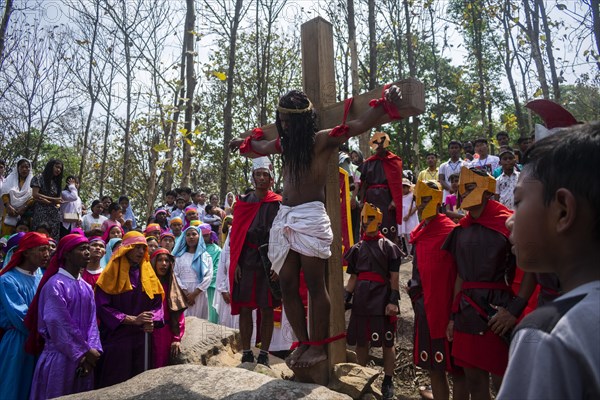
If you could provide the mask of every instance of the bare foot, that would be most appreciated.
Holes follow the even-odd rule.
[[[327,355],[324,346],[310,346],[310,348],[301,354],[297,361],[294,365],[294,367],[299,368],[308,368],[313,366],[322,361],[327,360]]]
[[[285,362],[289,368],[295,367],[298,360],[301,356],[309,347],[308,345],[301,344],[286,358]]]

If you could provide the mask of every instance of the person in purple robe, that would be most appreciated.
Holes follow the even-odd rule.
[[[27,352],[36,355],[41,351],[33,376],[30,399],[47,399],[92,390],[94,385],[93,372],[102,350],[96,319],[96,308],[92,289],[80,276],[80,270],[86,266],[90,258],[90,246],[87,238],[80,234],[68,234],[61,239],[39,286],[24,322],[30,333],[25,346]]]
[[[135,231],[129,231],[123,237],[122,244],[113,255],[97,282],[95,293],[97,312],[101,325],[102,346],[104,351],[98,376],[97,387],[110,386],[124,381],[144,371],[145,351],[145,343],[154,329],[164,326],[162,305],[164,290],[150,263],[146,240],[142,233]],[[151,359],[148,354],[148,365],[151,365]]]

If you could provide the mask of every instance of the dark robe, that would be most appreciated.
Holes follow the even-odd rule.
[[[121,324],[127,315],[136,316],[145,311],[152,311],[155,328],[163,327],[163,318],[162,299],[161,295],[157,295],[152,299],[143,291],[139,268],[132,265],[129,272],[130,281],[133,289],[116,295],[107,294],[98,286],[96,286],[95,295],[97,315],[101,323],[101,339],[104,352],[101,361],[101,367],[98,372],[98,387],[110,386],[127,380],[144,371],[144,330],[139,326]]]
[[[401,251],[394,243],[381,235],[373,240],[362,240],[349,249],[344,256],[348,262],[347,273],[357,275],[357,281],[354,289],[353,306],[347,333],[347,342],[351,345],[366,346],[370,343],[372,347],[391,347],[394,343],[396,317],[385,316],[385,309],[388,303],[391,291],[390,278],[390,272],[398,272],[401,261]],[[369,274],[373,274],[374,278],[368,278]]]
[[[233,282],[232,297],[232,303],[235,307],[264,308],[274,308],[280,305],[281,301],[273,297],[269,285],[269,279],[267,275],[258,249],[260,245],[269,243],[269,233],[274,219],[279,209],[280,201],[266,201],[261,204],[247,230],[241,251],[236,263],[241,267],[242,276],[238,283]],[[260,201],[254,192],[247,195],[238,197],[237,208],[241,202],[248,203],[259,203]],[[231,264],[231,271],[235,271],[235,266]],[[234,216],[235,225],[237,216]]]
[[[397,225],[402,222],[402,162],[398,157],[388,152],[387,158],[383,159],[376,156],[372,156],[363,163],[360,168],[361,176],[361,186],[365,186],[364,197],[361,201],[370,203],[379,208],[383,215],[382,223],[379,230],[389,239],[394,241],[397,236]],[[391,201],[395,199],[396,209],[391,211],[388,209]]]

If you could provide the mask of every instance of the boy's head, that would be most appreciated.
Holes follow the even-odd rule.
[[[574,268],[597,268],[589,263],[593,252],[597,252],[600,238],[600,174],[597,163],[600,152],[600,123],[596,122],[590,124],[578,125],[538,141],[530,147],[525,155],[524,164],[515,192],[515,213],[507,223],[512,232],[511,239],[513,243],[518,265],[526,271],[558,273],[562,285],[564,279],[570,279],[580,275],[582,271]]]
[[[415,194],[418,213],[420,221],[433,217],[437,214],[439,206],[442,202],[443,194],[441,186],[438,181],[431,180],[427,181],[419,181],[416,186]]]
[[[516,158],[514,153],[511,148],[506,147],[499,153],[500,163],[502,169],[505,174],[512,174],[516,163]]]
[[[488,141],[487,139],[482,137],[477,139],[473,142],[475,153],[477,153],[480,157],[481,158],[485,158],[489,155]]]
[[[464,167],[461,168],[458,191],[461,208],[468,210],[480,206],[485,203],[491,194],[495,193],[496,180],[484,171],[473,168],[471,169]]]
[[[437,164],[437,159],[438,157],[436,153],[430,152],[426,154],[426,160],[427,166],[431,169],[435,168]]]
[[[168,205],[172,205],[174,204],[177,197],[177,193],[174,190],[170,190],[166,192],[165,196],[165,200]]]
[[[372,236],[377,234],[379,230],[379,226],[382,222],[383,215],[380,210],[380,209],[370,203],[365,202],[361,214],[361,230],[368,235]]]
[[[178,209],[183,210],[185,208],[186,204],[186,202],[184,198],[182,197],[178,197],[176,201],[176,205]]]
[[[508,146],[510,141],[508,133],[504,131],[501,131],[496,134],[496,138],[498,142],[499,146]]]
[[[460,178],[460,175],[457,173],[450,175],[449,180],[452,192],[452,193],[456,193],[458,191],[458,187]]]

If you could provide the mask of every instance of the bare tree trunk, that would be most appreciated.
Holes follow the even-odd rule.
[[[561,96],[560,89],[560,84],[556,69],[555,60],[553,54],[553,45],[551,37],[551,32],[546,13],[544,2],[543,0],[536,0],[540,13],[542,20],[542,25],[544,30],[545,38],[545,48],[547,55],[548,59],[548,63],[550,70],[551,75],[554,98],[556,100],[560,100]]]
[[[0,70],[3,63],[4,57],[4,52],[5,46],[6,36],[8,29],[10,19],[13,9],[13,4],[14,0],[6,0],[4,13],[3,16],[0,27]]]
[[[189,186],[191,170],[191,146],[188,141],[192,134],[193,110],[193,99],[196,83],[196,79],[194,67],[194,54],[195,56],[194,45],[195,41],[193,32],[195,27],[195,20],[196,18],[194,6],[194,0],[186,0],[187,10],[185,24],[186,47],[186,99],[187,97],[185,112],[184,128],[186,132],[184,136],[183,147],[182,178],[182,186]]]
[[[416,77],[417,72],[416,69],[416,62],[413,44],[411,26],[410,10],[409,7],[408,0],[403,0],[406,22],[406,33],[407,55],[407,59],[409,67],[409,71],[410,77]],[[416,117],[412,117],[412,121],[410,125],[412,136],[412,146],[409,147],[413,150],[410,157],[408,160],[408,165],[412,168],[416,167],[418,160],[418,154],[420,145],[418,128],[419,126],[419,119]]]
[[[358,58],[356,38],[355,12],[354,7],[354,0],[348,0],[347,4],[348,12],[348,28],[349,38],[348,42],[350,54],[351,65],[350,65],[352,85],[352,95],[353,97],[358,95],[360,91],[360,87],[358,69]],[[369,137],[365,134],[359,135],[359,149],[366,157],[369,153]]]
[[[440,82],[439,83],[440,78],[439,63],[437,53],[436,39],[435,31],[434,10],[433,6],[429,6],[430,20],[430,24],[432,39],[431,45],[432,49],[433,62],[435,81],[434,85],[436,96],[435,114],[436,116],[436,124],[438,139],[437,144],[438,150],[437,150],[440,155],[443,153],[443,143],[442,112],[443,108],[441,103]]]
[[[368,17],[369,39],[369,89],[371,90],[375,88],[377,84],[376,80],[377,76],[377,49],[376,26],[375,4],[375,0],[368,0]]]
[[[99,195],[101,199],[104,193],[104,187],[106,175],[106,167],[108,152],[108,141],[110,133],[110,123],[112,104],[112,94],[111,89],[107,91],[108,98],[106,104],[106,116],[102,152],[102,158],[100,174],[100,182]],[[112,87],[114,81],[115,71],[115,65],[114,60],[111,62],[110,79],[108,83],[108,88]]]
[[[82,150],[82,156],[80,162],[78,178],[79,182],[82,182],[86,159],[87,159],[88,143],[88,138],[95,106],[98,98],[98,92],[94,90],[93,83],[93,68],[95,63],[94,58],[94,50],[96,45],[96,41],[98,33],[99,23],[100,7],[99,2],[95,2],[95,10],[92,35],[90,42],[90,48],[88,66],[87,83],[86,88],[90,98],[90,107],[86,123],[84,134]]]
[[[127,172],[129,168],[130,150],[131,117],[132,97],[132,78],[133,70],[131,53],[130,32],[124,25],[121,30],[124,37],[125,67],[126,75],[125,74],[126,84],[126,111],[124,131],[124,141],[123,162],[120,186],[120,194],[122,195],[127,193]],[[124,24],[127,19],[127,9],[126,2],[122,2],[122,12]]]
[[[600,0],[591,0],[592,21],[593,25],[593,32],[597,49],[597,55],[600,55]],[[598,61],[597,64],[599,71],[600,69],[600,61]]]
[[[232,138],[232,106],[235,68],[235,56],[237,41],[237,32],[243,5],[243,0],[236,0],[234,14],[231,22],[228,64],[226,101],[223,114],[224,120],[223,147],[223,155],[221,168],[220,185],[220,198],[224,199],[227,192],[227,179],[229,167],[229,152],[228,145]]]
[[[538,74],[538,78],[543,95],[545,99],[550,99],[549,90],[544,67],[544,63],[539,44],[539,19],[537,13],[537,6],[535,14],[531,9],[530,0],[524,0],[523,2],[525,10],[526,23],[526,27],[521,26],[525,31],[529,39],[531,48],[532,56],[534,60]]]

